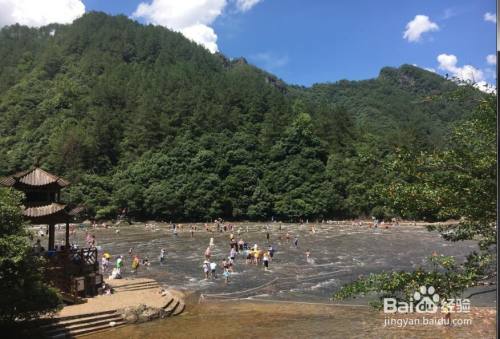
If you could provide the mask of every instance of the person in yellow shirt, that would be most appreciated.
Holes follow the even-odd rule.
[[[262,251],[258,250],[254,250],[253,252],[254,256],[254,261],[255,265],[257,265],[259,260],[260,252]]]
[[[133,274],[137,274],[138,269],[140,262],[139,263],[139,258],[136,256],[134,256],[132,263],[132,272]]]

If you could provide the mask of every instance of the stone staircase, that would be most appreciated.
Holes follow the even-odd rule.
[[[134,291],[150,289],[157,289],[162,287],[155,281],[148,281],[146,282],[133,282],[116,286],[113,287],[114,292],[117,293],[125,291]]]
[[[114,310],[112,311],[107,311],[90,314],[85,314],[58,318],[54,321],[41,326],[41,328],[45,333],[46,337],[51,338],[70,338],[89,333],[121,326],[127,324],[120,314]]]
[[[168,316],[176,316],[180,314],[184,311],[185,307],[185,303],[183,299],[183,297],[179,296],[174,292],[170,291],[171,292],[167,292],[171,297],[169,302],[163,308],[166,312]]]
[[[127,320],[121,310],[108,310],[100,312],[74,315],[52,319],[40,326],[47,338],[72,338],[98,332],[104,332],[128,324]],[[180,292],[167,290],[163,292],[162,298],[165,298],[165,303],[162,307],[163,311],[163,317],[177,316],[183,312],[185,308],[184,296]],[[118,295],[123,292],[157,289],[162,288],[156,281],[136,282],[130,281],[113,288],[114,294]]]

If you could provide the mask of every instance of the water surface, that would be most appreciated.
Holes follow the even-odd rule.
[[[266,231],[270,232],[270,241],[276,250],[274,259],[270,264],[270,271],[266,272],[262,266],[248,265],[241,254],[235,261],[235,271],[227,286],[221,277],[221,261],[229,255],[229,232],[206,232],[202,224],[197,224],[197,230],[192,238],[189,228],[185,223],[175,236],[169,224],[156,224],[147,227],[143,224],[123,225],[116,228],[90,230],[96,237],[98,246],[113,256],[125,255],[125,277],[130,276],[131,257],[128,253],[130,248],[141,258],[149,257],[150,267],[141,266],[138,275],[153,278],[166,287],[199,292],[206,295],[222,294],[226,297],[240,297],[327,302],[333,293],[344,284],[362,275],[385,271],[410,270],[427,263],[427,258],[433,253],[456,256],[459,261],[464,259],[466,255],[478,247],[474,241],[453,243],[443,240],[438,232],[429,232],[422,226],[404,225],[387,229],[354,226],[349,223],[335,225],[315,223],[316,233],[311,232],[312,225],[284,224],[279,231],[279,224],[237,223],[233,232],[236,238],[240,237],[251,245],[257,244],[262,248],[267,248]],[[212,259],[218,263],[218,279],[205,281],[202,266],[204,253],[212,236],[216,245],[212,251]],[[82,246],[85,242],[85,230],[80,230],[71,238]],[[160,265],[159,256],[161,247],[167,250],[166,265]],[[488,297],[482,297],[481,303],[495,305],[490,292]],[[293,241],[287,242],[284,235],[288,232],[292,241],[298,235],[298,247],[293,246]],[[311,253],[311,260],[307,262],[305,253],[308,248]],[[58,239],[63,239],[64,235],[62,230],[57,233]]]

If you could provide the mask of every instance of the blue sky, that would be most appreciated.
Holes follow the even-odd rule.
[[[405,63],[438,69],[437,57],[441,54],[452,54],[457,57],[459,66],[468,64],[480,69],[489,67],[485,57],[496,52],[496,25],[483,19],[485,12],[496,12],[495,2],[479,0],[473,1],[326,1],[307,1],[295,0],[279,1],[267,0],[256,6],[250,11],[233,19],[223,17],[214,24],[218,33],[220,50],[230,56],[244,55],[252,62],[274,72],[288,82],[307,85],[317,82],[334,81],[342,78],[353,80],[375,77],[383,66],[398,66]],[[426,15],[439,26],[439,30],[422,34],[420,42],[410,42],[403,38],[406,24],[419,14]],[[271,59],[258,58],[259,52],[269,55]],[[282,64],[275,60],[283,60]]]
[[[82,11],[80,7],[83,2],[84,11],[96,10],[114,14],[124,14],[144,23],[159,24],[180,31],[189,38],[202,44],[212,51],[218,50],[229,57],[245,57],[249,62],[275,74],[289,83],[309,86],[318,82],[332,82],[342,79],[358,80],[376,77],[383,66],[399,66],[406,63],[477,81],[495,83],[496,55],[496,5],[494,0],[427,0],[409,1],[395,0],[365,1],[303,0],[48,0],[43,3],[58,3],[57,10],[62,13],[53,20],[68,20]],[[0,24],[28,18],[3,18],[0,13]],[[402,36],[413,20],[406,38]],[[14,0],[5,0],[13,6],[18,6]],[[62,8],[68,8],[64,14]]]

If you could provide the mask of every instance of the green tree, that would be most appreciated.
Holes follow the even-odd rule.
[[[322,192],[325,188],[324,184],[326,180],[325,165],[327,153],[320,139],[315,135],[310,114],[300,113],[286,131],[284,136],[270,151],[271,162],[263,180],[270,189],[270,193],[274,196],[274,214],[281,218],[289,218],[294,219],[320,217],[326,214],[331,203]]]
[[[43,279],[43,258],[34,255],[28,240],[28,235],[21,211],[21,196],[12,190],[1,188],[0,193],[0,322],[5,325],[13,325],[14,321],[35,319],[43,314],[55,312],[62,306],[62,301],[55,289],[48,286]]]
[[[410,153],[401,152],[388,166],[393,170],[400,171],[402,175],[392,182],[383,192],[394,209],[403,217],[426,217],[438,220],[453,218],[460,219],[455,224],[429,228],[439,230],[445,239],[452,241],[477,240],[481,251],[471,253],[464,264],[456,264],[452,257],[432,257],[431,259],[438,267],[431,271],[421,268],[413,272],[398,272],[379,274],[360,279],[343,287],[334,297],[340,299],[372,291],[380,292],[383,296],[394,296],[408,300],[408,288],[424,283],[435,287],[439,295],[455,297],[465,289],[483,279],[496,275],[494,264],[494,254],[496,247],[496,176],[497,172],[496,153],[496,97],[492,95],[482,100],[477,109],[471,117],[457,125],[450,136],[447,149],[430,153],[422,153],[415,157]]]
[[[68,25],[52,24],[38,29],[17,25],[2,27],[0,34],[0,176],[27,169],[39,158],[43,166],[72,181],[71,202],[84,203],[97,217],[113,217],[118,207],[129,207],[130,214],[138,218],[199,218],[217,215],[226,218],[265,218],[279,214],[284,218],[341,218],[390,213],[389,208],[376,193],[380,186],[387,186],[390,180],[382,165],[398,148],[417,153],[444,146],[446,132],[452,123],[468,115],[474,101],[483,95],[478,90],[462,85],[464,96],[454,101],[449,98],[458,86],[438,75],[410,65],[382,69],[378,77],[367,80],[316,84],[310,87],[288,85],[275,76],[249,64],[243,58],[231,60],[220,54],[213,54],[179,34],[159,26],[142,25],[123,16],[110,16],[104,13],[90,12]],[[304,117],[303,112],[311,113],[307,124],[292,126]]]

